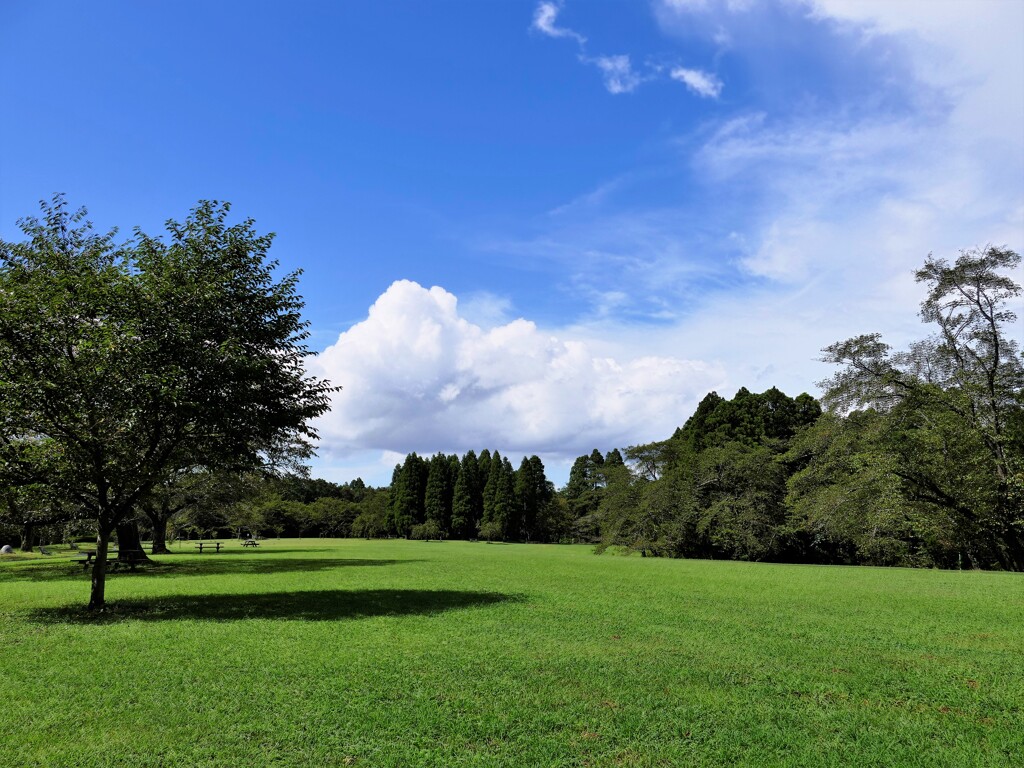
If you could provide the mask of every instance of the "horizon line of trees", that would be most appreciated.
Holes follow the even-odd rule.
[[[994,246],[962,251],[954,264],[929,256],[915,277],[928,288],[919,316],[934,332],[903,350],[894,350],[876,334],[862,335],[825,347],[823,360],[840,366],[836,375],[820,383],[822,402],[805,393],[792,399],[774,387],[757,395],[742,387],[730,401],[712,392],[667,440],[578,457],[565,487],[556,491],[537,455],[523,457],[517,469],[495,449],[426,458],[412,452],[395,468],[389,488],[367,488],[360,479],[343,486],[295,474],[316,436],[307,420],[326,411],[333,385],[303,375],[306,333],[294,273],[276,281],[266,254],[272,237],[256,235],[251,221],[228,227],[226,205],[202,201],[184,223],[168,222],[169,245],[137,231],[133,240],[116,246],[113,233],[99,235],[58,196],[40,218],[21,220],[28,242],[0,244],[0,535],[17,538],[28,549],[39,531],[46,537],[97,535],[90,607],[103,608],[106,546],[113,536],[124,551],[141,549],[141,535],[152,536],[154,552],[165,552],[169,535],[315,535],[595,543],[598,552],[617,547],[654,556],[1024,570],[1024,372],[1017,340],[1006,331],[1017,319],[1009,305],[1022,291],[1010,276],[1021,264],[1019,253]]]

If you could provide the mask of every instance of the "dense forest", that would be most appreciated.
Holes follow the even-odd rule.
[[[294,474],[278,477],[184,470],[165,479],[139,507],[135,526],[154,541],[154,552],[166,551],[168,537],[244,535],[401,537],[592,543],[598,551],[635,551],[643,555],[814,563],[1024,569],[1024,374],[1017,344],[1005,331],[1016,319],[1008,304],[1021,290],[1005,273],[1019,267],[1020,257],[1012,251],[991,248],[963,252],[954,265],[931,257],[916,275],[929,289],[920,314],[934,333],[902,351],[890,349],[877,334],[859,336],[825,348],[825,360],[839,366],[834,376],[820,383],[821,401],[805,393],[792,398],[774,387],[757,394],[742,388],[729,400],[713,392],[704,397],[690,418],[663,441],[594,451],[575,460],[566,485],[556,491],[539,456],[523,456],[517,466],[495,449],[426,458],[412,452],[395,468],[389,488],[368,488],[360,479],[342,485]],[[52,495],[9,490],[0,515],[0,536],[30,548],[35,537],[90,535],[89,526]]]

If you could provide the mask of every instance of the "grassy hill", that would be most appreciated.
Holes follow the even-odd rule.
[[[254,552],[231,541],[225,553],[196,555],[189,544],[144,570],[111,574],[106,595],[114,610],[97,618],[80,609],[88,600],[88,575],[66,555],[0,560],[0,763],[13,765],[575,766],[779,765],[1020,766],[1024,761],[1024,578],[1014,574],[800,566],[594,556],[587,547],[309,539],[269,541]]]

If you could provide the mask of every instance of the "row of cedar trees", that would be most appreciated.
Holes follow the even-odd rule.
[[[412,453],[394,469],[385,521],[357,520],[354,526],[356,532],[372,535],[388,534],[418,538],[481,538],[511,541],[551,541],[560,538],[564,525],[554,486],[546,477],[544,465],[538,456],[523,457],[517,469],[497,451],[484,450],[478,455],[472,450],[461,457],[439,453],[427,459]]]

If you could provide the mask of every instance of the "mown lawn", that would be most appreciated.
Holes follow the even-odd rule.
[[[0,765],[130,766],[699,766],[703,765],[884,766],[1024,766],[1024,577],[1013,574],[792,566],[594,556],[587,547],[344,540],[280,540],[250,551],[233,542],[222,554],[164,556],[148,571],[111,574],[107,594],[113,610],[100,617],[87,615],[88,576],[65,556],[0,561]]]

